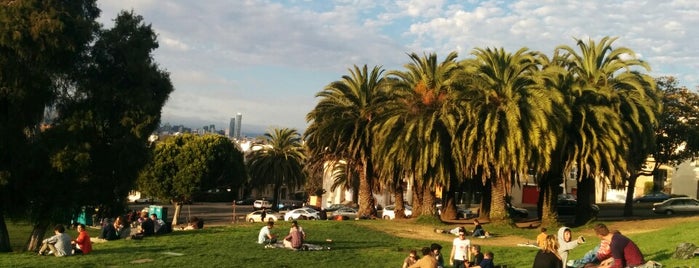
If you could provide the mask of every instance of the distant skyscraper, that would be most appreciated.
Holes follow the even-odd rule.
[[[237,139],[241,139],[241,129],[242,115],[241,113],[237,113],[235,123],[236,123],[235,132],[235,138]]]
[[[213,124],[209,126],[209,129],[210,133],[216,133],[216,131],[215,124],[214,126]]]
[[[235,135],[235,118],[231,118],[229,124],[228,129],[228,133],[227,133],[229,138],[233,138]]]

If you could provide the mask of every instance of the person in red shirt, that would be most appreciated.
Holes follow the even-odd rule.
[[[615,268],[632,267],[641,265],[645,263],[643,255],[637,245],[633,241],[617,232],[611,233],[605,224],[597,224],[594,229],[596,234],[599,238],[610,242],[610,249],[613,260],[613,262],[610,267]]]
[[[77,226],[78,236],[75,240],[72,241],[72,242],[75,253],[73,254],[78,254],[80,253],[84,255],[89,253],[92,249],[92,246],[89,234],[88,233],[85,228],[85,224],[80,224]]]

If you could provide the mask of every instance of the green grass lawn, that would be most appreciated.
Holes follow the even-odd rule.
[[[435,241],[395,237],[379,230],[395,223],[391,221],[377,220],[372,221],[304,221],[300,223],[308,234],[307,243],[329,246],[332,250],[316,251],[294,251],[283,249],[266,249],[256,243],[257,234],[262,224],[243,224],[232,226],[207,228],[193,231],[177,231],[167,235],[146,238],[142,240],[125,240],[95,243],[91,254],[84,256],[74,256],[62,258],[40,256],[27,252],[0,253],[0,267],[267,267],[399,267],[410,249],[418,249]],[[699,223],[693,222],[666,227],[659,231],[630,235],[649,259],[659,261],[666,267],[697,267],[699,257],[688,260],[674,260],[671,256],[678,243],[685,242],[699,243]],[[515,246],[522,241],[512,240],[512,246],[485,246],[483,250],[495,252],[495,263],[499,265],[505,264],[509,267],[530,267],[536,252],[535,248]],[[9,223],[12,244],[20,250],[31,229],[26,225]],[[515,229],[507,227],[485,227],[498,234],[510,234],[534,237],[537,231],[532,229]],[[570,259],[578,258],[600,241],[589,236],[587,242],[571,252]],[[287,233],[290,223],[278,222],[275,228],[277,234]],[[448,257],[451,248],[451,243],[440,241],[443,246],[443,256]],[[413,224],[436,227],[434,223],[418,221]],[[581,227],[574,232],[589,231],[589,227]],[[90,234],[95,237],[99,230],[93,229]],[[70,236],[75,236],[75,230],[68,230]],[[446,235],[445,240],[452,239]],[[325,239],[333,239],[331,243]]]

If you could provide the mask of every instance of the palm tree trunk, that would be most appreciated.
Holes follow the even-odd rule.
[[[422,211],[422,205],[424,192],[422,183],[418,182],[416,179],[412,179],[414,180],[413,189],[413,198],[412,202],[413,210],[413,215],[421,215]]]
[[[506,184],[504,178],[500,178],[491,184],[492,190],[492,197],[490,216],[490,223],[500,224],[505,223],[507,217],[507,213],[505,209],[505,190]]]
[[[563,167],[560,161],[554,161],[551,166],[550,169],[541,176],[541,180],[538,182],[540,194],[539,192],[537,211],[543,226],[556,226],[558,222],[558,216],[556,212],[556,205],[557,197],[560,192],[560,185],[563,179]]]
[[[637,181],[639,174],[635,172],[633,173],[629,173],[631,174],[628,180],[627,194],[626,196],[624,208],[623,215],[627,217],[629,216],[633,216],[633,199],[635,191],[635,185]]]
[[[594,199],[595,191],[595,186],[594,177],[589,176],[585,176],[578,184],[578,196],[576,210],[575,223],[577,225],[582,225],[588,222],[592,217],[592,213],[590,205]]]
[[[396,218],[405,218],[405,206],[403,198],[403,190],[402,183],[398,182],[394,192],[395,204],[394,213]]]
[[[421,209],[421,213],[418,215],[427,215],[432,216],[436,214],[435,205],[434,207],[435,199],[436,199],[435,194],[433,190],[429,185],[425,185],[424,187],[423,185],[423,200]]]
[[[9,235],[3,213],[0,210],[0,252],[11,252],[12,250],[9,239]]]
[[[456,219],[457,214],[456,203],[456,189],[461,184],[455,180],[457,179],[452,178],[450,184],[449,188],[443,190],[443,199],[441,215],[440,215],[442,219]]]
[[[363,163],[361,168],[359,180],[359,186],[358,215],[363,216],[367,216],[372,215],[373,211],[372,207],[373,203],[373,197],[371,189],[371,184],[370,179],[371,179],[368,160],[364,158]]]

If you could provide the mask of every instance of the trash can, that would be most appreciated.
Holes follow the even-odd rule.
[[[160,219],[161,219],[166,222],[167,222],[167,207],[160,206],[154,205],[150,205],[149,208],[148,213],[149,215],[154,214]]]

